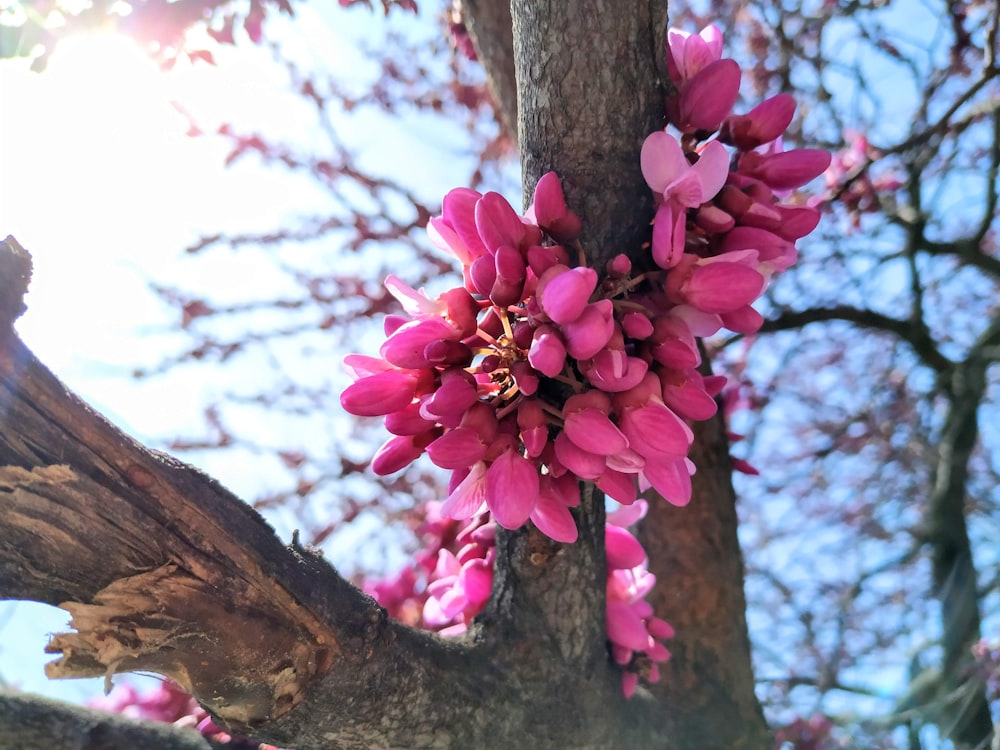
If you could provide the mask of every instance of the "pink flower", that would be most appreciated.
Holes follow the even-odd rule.
[[[740,156],[738,169],[740,173],[760,180],[774,190],[790,190],[804,185],[820,175],[829,167],[831,160],[830,152],[818,149],[799,149],[791,151],[763,155],[757,152],[747,152]]]
[[[613,315],[613,303],[608,299],[603,299],[596,302],[588,304],[578,318],[562,326],[562,330],[566,341],[566,348],[569,355],[578,360],[583,360],[592,358],[605,347],[615,332],[615,321]]]
[[[558,242],[571,242],[577,238],[581,229],[581,222],[578,216],[567,208],[560,180],[554,172],[547,172],[537,182],[532,204],[527,211],[527,216],[536,220],[538,225],[545,230]]]
[[[766,279],[757,270],[757,253],[753,250],[744,250],[701,259],[691,255],[685,255],[681,264],[667,277],[667,296],[677,303],[688,304],[707,313],[725,313],[737,310],[757,299],[766,285]]]
[[[487,471],[485,463],[481,461],[474,464],[452,490],[440,509],[442,515],[451,518],[461,520],[471,518],[479,513],[485,508],[487,491],[485,479]]]
[[[652,248],[654,260],[662,268],[669,269],[678,263],[684,250],[685,237],[686,209],[697,207],[715,196],[726,182],[729,158],[725,148],[715,140],[705,146],[697,162],[692,166],[686,159],[680,145],[674,137],[662,131],[657,131],[646,138],[642,147],[640,158],[643,175],[651,189],[662,199],[655,217]]]
[[[480,238],[488,252],[496,253],[499,248],[505,246],[515,248],[519,246],[527,233],[527,228],[518,215],[503,196],[494,192],[484,194],[476,203],[474,210],[474,222]]]
[[[619,429],[608,416],[611,409],[611,399],[601,391],[595,389],[570,397],[563,408],[565,433],[577,447],[594,454],[606,456],[621,452],[629,446],[628,441]]]
[[[528,355],[528,360],[533,367],[546,376],[552,377],[560,373],[564,366],[567,352],[562,339],[553,327],[544,325],[535,329],[531,346]]]
[[[574,519],[568,508],[579,504],[579,491],[575,478],[564,474],[572,486],[571,494],[567,498],[567,494],[560,485],[565,483],[562,478],[556,479],[547,474],[541,478],[540,489],[536,505],[530,516],[531,520],[540,531],[556,541],[567,543],[574,543],[578,537],[578,530]]]
[[[645,490],[651,487],[665,500],[673,505],[680,507],[686,506],[691,500],[692,487],[690,478],[694,471],[694,464],[686,458],[663,458],[647,461],[640,473],[639,477],[641,489]]]
[[[536,292],[542,308],[552,321],[559,324],[571,323],[580,317],[597,285],[597,274],[593,269],[585,267],[568,268],[558,265],[550,268],[540,280]]]
[[[507,450],[492,463],[486,473],[486,502],[495,520],[502,526],[509,529],[519,528],[528,520],[536,505],[540,488],[540,481],[537,468],[528,460],[513,450]]]
[[[710,133],[718,129],[723,120],[731,111],[738,96],[741,77],[740,66],[733,59],[722,59],[709,64],[681,87],[678,97],[667,97],[666,106],[669,121],[684,133]]]
[[[694,435],[685,423],[664,404],[661,398],[661,388],[658,377],[652,373],[647,373],[640,385],[624,393],[617,394],[614,399],[620,429],[628,440],[630,448],[649,461],[656,461],[665,458],[680,458],[686,456]]]
[[[417,390],[425,381],[424,375],[421,371],[394,368],[359,379],[343,391],[340,398],[342,407],[348,412],[357,416],[380,416],[401,410],[408,406],[414,398]]]
[[[789,94],[781,93],[762,102],[745,115],[730,115],[723,123],[718,137],[721,141],[744,151],[749,151],[780,137],[792,121],[796,106],[794,98]]]

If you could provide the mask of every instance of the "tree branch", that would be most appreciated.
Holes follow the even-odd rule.
[[[517,90],[513,52],[513,35],[510,0],[462,0],[462,14],[476,50],[477,55],[486,72],[496,111],[502,127],[512,139],[517,140]]]
[[[855,308],[847,305],[842,305],[826,308],[815,308],[799,311],[785,311],[776,318],[765,321],[760,330],[763,333],[797,329],[816,322],[839,320],[853,323],[871,329],[892,333],[910,344],[914,351],[927,366],[940,373],[948,371],[954,364],[940,352],[925,326],[915,324],[911,321],[899,320],[871,310]]]
[[[971,648],[981,636],[981,619],[977,586],[977,573],[973,560],[966,515],[969,464],[978,438],[978,413],[987,389],[986,371],[998,354],[994,350],[1000,343],[1000,317],[980,335],[965,361],[956,366],[947,382],[948,408],[938,448],[938,460],[928,503],[928,537],[932,552],[932,569],[935,592],[941,602],[942,630],[942,669],[943,685],[947,692],[963,696],[961,700],[953,700],[945,709],[947,718],[941,724],[960,747],[986,747],[993,732],[991,716],[983,686],[973,682],[969,691],[969,675],[973,672]]]

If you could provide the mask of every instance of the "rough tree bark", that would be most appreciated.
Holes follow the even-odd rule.
[[[493,599],[480,619],[462,639],[446,640],[399,625],[309,550],[282,544],[258,515],[202,473],[135,443],[70,394],[18,339],[12,328],[26,280],[24,253],[10,237],[0,249],[0,300],[14,300],[0,307],[0,526],[0,597],[40,600],[68,609],[77,632],[55,636],[49,649],[62,656],[50,669],[53,676],[102,675],[138,668],[169,675],[189,689],[221,722],[237,730],[290,748],[499,747],[524,743],[537,748],[766,748],[766,730],[753,691],[743,607],[742,572],[725,431],[719,420],[700,428],[695,456],[699,469],[692,506],[680,511],[655,502],[642,534],[660,583],[655,603],[681,630],[672,645],[676,657],[659,686],[625,700],[604,639],[603,497],[588,485],[578,514],[580,541],[559,546],[530,528],[499,534]],[[595,267],[617,252],[640,253],[652,203],[639,169],[638,152],[644,136],[663,125],[661,83],[666,4],[653,0],[514,0],[511,7],[524,183],[528,195],[540,174],[554,168],[564,179],[568,201],[584,219],[583,243]],[[29,712],[39,710],[30,700],[0,697],[0,744],[20,745]],[[131,747],[130,741],[106,737],[102,747]]]

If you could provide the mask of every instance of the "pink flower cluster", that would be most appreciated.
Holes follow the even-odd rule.
[[[781,136],[793,118],[795,102],[785,93],[767,100],[744,115],[732,114],[742,75],[734,60],[722,59],[722,35],[711,26],[696,36],[672,29],[667,37],[668,65],[674,89],[666,102],[667,117],[681,138],[662,130],[647,137],[639,156],[642,172],[657,201],[650,245],[653,270],[634,274],[630,258],[622,253],[602,268],[591,267],[580,241],[581,221],[566,205],[562,184],[553,172],[539,179],[530,209],[521,217],[501,195],[459,188],[444,197],[442,215],[429,222],[431,241],[461,261],[464,284],[432,299],[391,276],[385,283],[407,315],[387,317],[379,358],[351,354],[345,361],[355,381],[340,397],[345,410],[358,416],[383,416],[391,437],[377,452],[371,465],[377,474],[395,473],[426,452],[433,464],[452,472],[449,493],[439,510],[444,518],[475,521],[460,533],[465,541],[456,553],[442,547],[435,554],[423,611],[423,621],[436,627],[463,627],[487,601],[493,548],[482,520],[488,517],[509,530],[530,522],[557,542],[575,542],[578,532],[570,509],[579,504],[579,481],[589,481],[635,514],[637,494],[650,488],[676,506],[690,502],[693,465],[687,456],[694,436],[687,422],[713,417],[726,378],[701,375],[697,338],[726,329],[753,334],[763,321],[752,306],[773,274],[789,267],[796,259],[795,241],[817,226],[820,211],[785,199],[828,167],[830,155],[813,149],[782,151]],[[657,639],[669,637],[669,625],[655,618],[643,598],[654,581],[643,566],[645,553],[628,533],[613,524],[609,528],[608,631],[616,661],[629,665],[641,654],[651,680],[667,651]],[[622,686],[630,694],[636,683],[630,676]]]
[[[216,743],[238,750],[279,750],[275,746],[261,743],[239,736],[233,736],[217,725],[195,699],[170,680],[166,680],[148,692],[141,693],[129,684],[118,685],[106,696],[89,701],[89,705],[94,708],[131,717],[174,724],[178,726],[193,728]]]
[[[626,698],[635,693],[641,673],[651,684],[659,681],[660,676],[658,664],[670,659],[670,653],[661,641],[674,637],[674,630],[667,622],[655,616],[652,607],[644,598],[657,582],[655,576],[648,571],[646,554],[639,542],[627,529],[645,516],[647,505],[643,499],[609,514],[606,529],[606,544],[608,575],[606,593],[606,626],[613,660],[623,667],[622,688]]]
[[[427,519],[417,530],[426,546],[418,556],[416,564],[385,580],[367,583],[364,588],[395,618],[436,631],[446,636],[460,635],[484,608],[491,592],[495,551],[495,527],[486,514],[478,515],[460,529],[456,521],[441,517],[436,503],[426,509]],[[674,635],[671,625],[654,616],[651,605],[643,598],[655,585],[655,576],[648,571],[646,554],[639,542],[627,529],[644,517],[648,507],[645,501],[639,500],[609,514],[605,535],[607,556],[606,619],[607,635],[615,662],[623,667],[622,686],[626,697],[634,693],[641,672],[651,683],[659,680],[658,663],[669,660],[670,654],[661,641]],[[412,616],[418,610],[422,615],[415,621]]]
[[[698,314],[685,316],[695,336],[711,335],[723,327],[742,333],[756,332],[763,320],[750,304],[761,294],[769,277],[793,264],[797,257],[794,242],[816,228],[821,213],[813,207],[783,203],[781,198],[824,172],[831,162],[828,152],[814,149],[783,151],[781,137],[794,116],[795,102],[789,94],[778,94],[743,115],[730,113],[740,86],[741,70],[734,60],[722,58],[721,33],[712,25],[696,36],[672,28],[668,33],[668,69],[677,91],[666,99],[668,119],[682,134],[679,140],[663,130],[649,136],[642,147],[641,169],[658,202],[652,241],[653,258],[659,267],[669,270],[664,288],[669,302],[694,308]],[[731,156],[723,143],[736,149]],[[719,136],[702,144],[717,131]]]

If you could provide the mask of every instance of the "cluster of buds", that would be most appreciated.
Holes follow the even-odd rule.
[[[735,61],[721,58],[721,34],[711,26],[697,36],[671,29],[666,43],[673,89],[666,103],[667,117],[681,137],[660,130],[646,138],[639,156],[642,172],[657,201],[650,245],[652,260],[634,275],[630,257],[618,254],[602,268],[592,267],[580,242],[581,220],[567,207],[560,178],[549,172],[537,184],[530,209],[521,217],[501,195],[457,188],[444,197],[442,215],[429,222],[430,239],[461,262],[464,284],[432,299],[392,276],[385,283],[407,315],[387,317],[380,357],[350,355],[345,362],[356,381],[341,394],[343,408],[358,416],[382,416],[392,437],[378,450],[371,465],[377,474],[395,473],[426,452],[433,464],[452,472],[448,496],[439,509],[444,518],[470,520],[469,543],[456,554],[440,550],[423,611],[427,624],[462,627],[486,601],[492,550],[482,517],[514,530],[530,520],[540,531],[559,542],[575,542],[578,528],[569,509],[579,504],[579,481],[589,481],[634,513],[638,492],[651,488],[675,506],[689,503],[694,466],[687,456],[694,436],[687,422],[713,417],[726,378],[701,375],[697,339],[725,329],[754,333],[763,321],[752,306],[774,273],[788,268],[796,259],[795,241],[815,228],[820,215],[814,207],[783,202],[792,191],[824,172],[831,160],[826,152],[807,149],[783,152],[780,138],[794,116],[795,101],[782,93],[743,115],[732,114],[742,74]],[[657,639],[669,636],[669,625],[653,617],[644,596],[653,580],[638,561],[646,557],[636,541],[630,554],[615,555],[608,582],[608,631],[615,660],[633,666],[639,653],[651,679],[667,653]],[[624,537],[610,530],[608,559]],[[628,694],[635,689],[634,666],[622,686]]]

